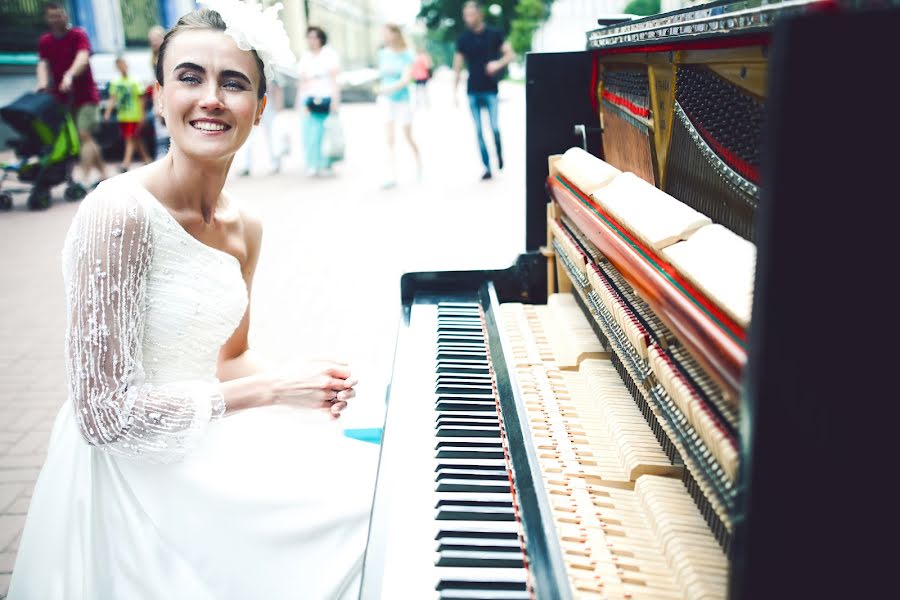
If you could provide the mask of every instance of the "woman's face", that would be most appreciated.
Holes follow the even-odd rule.
[[[396,36],[395,32],[391,29],[385,26],[382,31],[383,39],[383,43],[387,46],[391,46],[395,43]]]
[[[170,40],[165,53],[163,69],[163,85],[159,95],[162,113],[171,136],[172,144],[188,156],[207,161],[230,159],[246,140],[253,126],[261,115],[266,101],[256,98],[261,76],[252,52],[240,50],[232,38],[220,31],[210,30],[188,30],[180,33]]]
[[[307,41],[308,45],[311,50],[315,51],[319,50],[322,46],[321,42],[317,33],[312,31],[307,34]]]

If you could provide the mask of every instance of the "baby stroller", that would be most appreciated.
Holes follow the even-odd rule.
[[[76,126],[68,110],[58,104],[51,95],[44,93],[26,93],[11,104],[0,109],[0,116],[21,138],[10,140],[9,145],[14,149],[18,162],[12,164],[0,163],[0,168],[3,172],[0,178],[0,211],[12,208],[12,195],[2,190],[3,184],[10,173],[17,173],[19,181],[32,184],[26,205],[32,210],[49,208],[51,200],[50,192],[52,187],[63,182],[68,181],[64,196],[67,201],[78,201],[86,196],[86,188],[72,180],[72,171],[80,151],[80,143]]]

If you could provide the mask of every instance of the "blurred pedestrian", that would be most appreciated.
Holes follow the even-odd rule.
[[[302,133],[304,148],[306,171],[308,176],[331,175],[331,160],[323,155],[322,144],[325,127],[325,121],[329,115],[337,112],[340,106],[340,95],[337,79],[340,66],[338,54],[327,43],[327,35],[323,29],[312,25],[307,30],[307,42],[309,50],[300,60],[298,69],[299,81],[298,93],[302,114]]]
[[[284,106],[284,93],[282,83],[283,75],[277,72],[276,76],[267,83],[266,97],[267,103],[260,122],[264,135],[266,148],[270,162],[270,168],[273,173],[279,173],[282,166],[282,159],[288,152],[289,145],[284,131],[278,131],[275,127],[276,116]],[[234,167],[240,176],[248,176],[251,169],[253,150],[260,142],[260,127],[254,127],[247,142],[236,155]]]
[[[483,10],[478,2],[468,1],[463,6],[463,19],[467,28],[457,39],[454,63],[455,78],[453,87],[454,103],[458,106],[457,93],[461,71],[465,62],[468,72],[467,93],[470,108],[475,124],[481,157],[485,170],[482,180],[492,178],[491,165],[482,130],[482,110],[486,108],[494,138],[498,169],[502,170],[503,166],[502,150],[498,120],[498,81],[502,78],[505,69],[514,57],[513,50],[500,31],[485,24]]]
[[[155,102],[151,102],[150,109],[148,112],[148,122],[151,122],[154,129],[156,145],[155,146],[155,158],[158,159],[166,155],[170,144],[170,140],[168,131]],[[151,51],[151,65],[155,71],[159,55],[160,48],[164,40],[166,30],[162,27],[156,24],[148,31],[148,40]],[[151,96],[153,94],[151,85]]]
[[[388,147],[388,168],[382,188],[390,188],[396,186],[395,124],[400,126],[416,160],[417,178],[421,179],[421,160],[418,148],[412,136],[412,109],[409,88],[412,78],[411,72],[414,58],[398,25],[389,23],[384,26],[383,31],[384,45],[378,53],[378,65],[380,76],[378,101],[386,126],[386,139]]]
[[[109,83],[109,99],[103,120],[109,120],[114,108],[124,144],[124,153],[121,171],[125,172],[129,170],[134,152],[136,148],[146,164],[152,162],[141,137],[141,127],[144,120],[144,112],[143,99],[144,88],[137,80],[129,76],[127,62],[123,56],[117,56],[115,64],[120,76]]]
[[[418,45],[411,72],[412,77],[416,84],[416,90],[415,95],[417,108],[428,108],[427,85],[433,74],[433,62],[431,57],[422,45]]]
[[[80,155],[83,177],[88,178],[92,168],[97,168],[101,180],[106,179],[107,173],[99,148],[93,138],[93,130],[97,127],[99,116],[99,93],[93,78],[89,61],[91,49],[87,34],[83,29],[70,26],[67,13],[62,3],[48,1],[44,6],[44,17],[50,31],[40,36],[38,44],[37,91],[50,90],[58,101],[72,110],[81,143]]]

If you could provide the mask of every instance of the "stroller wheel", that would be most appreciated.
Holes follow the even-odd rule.
[[[4,192],[0,193],[0,210],[10,210],[13,204],[12,202],[12,198],[11,194]]]
[[[86,196],[87,192],[86,188],[79,183],[70,183],[66,188],[64,192],[64,197],[66,201],[73,202],[82,200]]]
[[[27,205],[30,210],[43,210],[49,208],[51,200],[50,190],[42,187],[34,187],[28,197]]]

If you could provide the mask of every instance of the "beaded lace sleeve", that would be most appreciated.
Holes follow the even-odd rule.
[[[117,194],[101,187],[84,200],[69,231],[64,248],[63,259],[68,311],[66,354],[70,396],[82,436],[87,442],[112,454],[154,462],[175,462],[188,452],[211,419],[221,417],[226,409],[216,381],[185,381],[155,385],[147,381],[142,361],[146,280],[153,258],[153,240],[148,210],[138,199]]]

